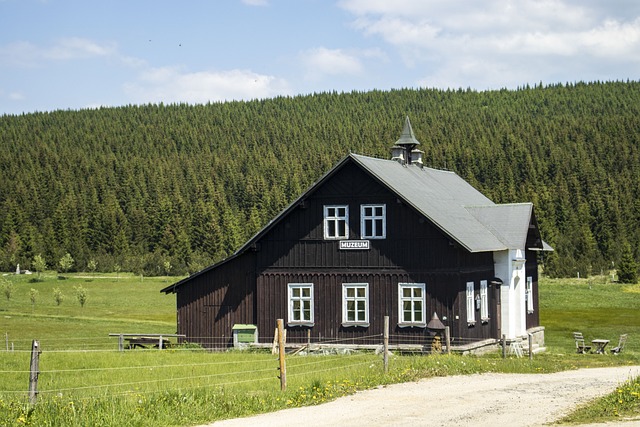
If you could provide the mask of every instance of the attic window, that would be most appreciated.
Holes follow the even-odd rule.
[[[334,205],[332,206],[324,206],[324,239],[348,239],[348,205]]]
[[[361,205],[361,234],[363,239],[382,239],[386,238],[386,205],[381,204],[379,205]]]

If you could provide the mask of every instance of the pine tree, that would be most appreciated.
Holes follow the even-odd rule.
[[[622,257],[618,266],[618,281],[621,283],[633,284],[637,283],[638,279],[638,264],[634,258],[630,243],[625,243],[623,251]]]

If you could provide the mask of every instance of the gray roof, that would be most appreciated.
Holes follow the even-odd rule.
[[[509,249],[524,249],[533,215],[533,203],[496,204],[456,174],[452,172],[411,165],[403,165],[393,160],[386,160],[351,154],[352,158],[407,203],[421,213],[451,238],[471,252],[495,251]],[[541,246],[536,248],[526,248],[550,251],[554,249],[542,240]]]
[[[519,203],[517,204],[508,204],[481,206],[466,206],[466,209],[506,246],[509,248],[524,248],[526,243],[533,207],[532,203]]]

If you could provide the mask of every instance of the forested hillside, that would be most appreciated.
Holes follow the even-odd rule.
[[[405,116],[409,116],[429,167],[454,170],[496,202],[533,201],[544,237],[557,251],[545,259],[546,272],[552,275],[582,275],[608,269],[620,260],[623,246],[629,242],[637,259],[640,246],[640,82],[615,82],[528,87],[513,91],[478,91],[406,90],[342,94],[326,93],[299,97],[202,105],[149,105],[0,117],[0,269],[30,268],[35,255],[41,254],[53,268],[67,252],[75,259],[74,271],[97,265],[98,270],[124,269],[147,274],[192,272],[229,255],[348,152],[389,158],[389,149],[400,134]]]

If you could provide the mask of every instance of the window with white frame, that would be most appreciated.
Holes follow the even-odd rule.
[[[399,283],[399,326],[409,326],[426,327],[425,315],[426,303],[425,289],[426,287],[424,283]]]
[[[486,322],[489,320],[488,297],[488,284],[487,280],[482,280],[480,283],[480,316],[482,322]]]
[[[531,278],[530,276],[526,278],[526,293],[525,297],[526,301],[527,311],[529,314],[534,312],[533,295],[533,285],[532,276]]]
[[[475,325],[475,310],[474,303],[475,305],[474,294],[474,282],[467,282],[466,287],[466,301],[467,321],[468,325]]]
[[[288,286],[288,300],[289,304],[288,317],[288,324],[293,325],[303,325],[312,326],[314,322],[314,312],[313,283],[290,283]]]
[[[382,239],[386,238],[386,205],[382,204],[376,205],[361,205],[361,237],[364,239]]]
[[[343,287],[343,299],[342,322],[344,326],[368,326],[369,322],[369,316],[368,312],[369,308],[368,293],[368,283],[346,283],[342,285]]]
[[[348,226],[349,214],[347,205],[331,205],[333,206],[326,205],[324,208],[324,239],[348,239]]]

